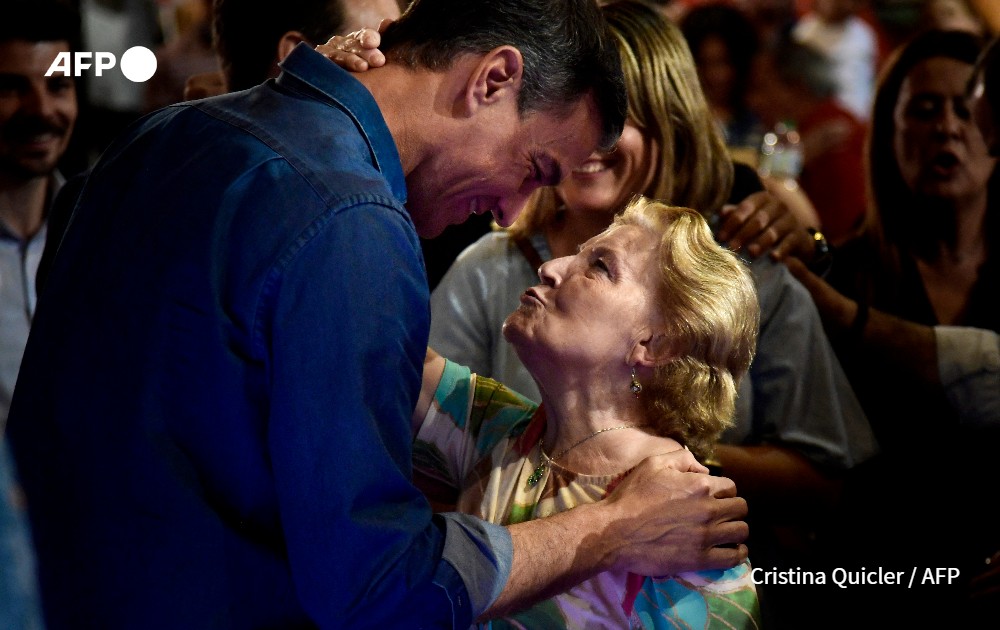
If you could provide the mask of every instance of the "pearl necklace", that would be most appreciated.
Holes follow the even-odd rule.
[[[540,453],[543,459],[527,479],[526,490],[533,487],[540,481],[545,470],[548,466],[548,462],[555,463],[555,460],[559,459],[578,446],[602,433],[617,430],[633,428],[643,428],[649,425],[626,424],[624,425],[601,429],[585,437],[554,456],[550,457],[545,454],[543,446],[544,438],[539,439],[539,447]]]

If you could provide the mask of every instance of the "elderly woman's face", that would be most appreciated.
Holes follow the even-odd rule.
[[[919,195],[956,200],[981,194],[994,168],[994,160],[990,158],[983,137],[973,121],[965,96],[965,88],[972,69],[971,65],[954,59],[939,57],[928,59],[914,66],[902,84],[894,112],[894,152],[901,175],[910,190]]]
[[[637,128],[632,121],[628,121],[616,146],[611,152],[604,153],[594,152],[584,164],[573,170],[557,189],[560,197],[568,209],[575,211],[606,213],[610,216],[621,209],[635,194],[645,194],[653,181],[656,165],[657,143]]]
[[[603,233],[585,242],[578,254],[552,260],[543,265],[538,272],[543,283],[524,292],[518,309],[508,317],[504,325],[504,335],[515,347],[527,367],[537,377],[536,368],[541,365],[557,366],[560,371],[577,369],[584,370],[624,364],[628,353],[636,342],[649,333],[660,318],[655,299],[658,274],[658,239],[648,230],[635,226],[622,226]]]

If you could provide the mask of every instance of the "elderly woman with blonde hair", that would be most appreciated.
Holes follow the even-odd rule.
[[[645,457],[689,448],[699,458],[710,458],[716,440],[732,420],[738,383],[752,362],[758,325],[758,307],[753,279],[737,257],[716,243],[704,218],[697,212],[638,198],[602,233],[584,243],[577,254],[548,261],[539,268],[540,284],[526,290],[504,325],[504,335],[524,361],[542,393],[541,406],[429,350],[420,402],[414,414],[414,473],[429,495],[490,521],[506,525],[546,517],[602,499]],[[615,567],[504,621],[484,621],[482,627],[507,627],[507,621],[531,628],[723,628],[759,628],[756,591],[747,561],[733,569],[655,578],[635,576]]]

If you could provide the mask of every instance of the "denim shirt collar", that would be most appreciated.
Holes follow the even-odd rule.
[[[347,72],[304,43],[299,43],[280,65],[282,71],[276,81],[281,86],[300,90],[304,88],[320,95],[322,99],[329,101],[345,112],[354,120],[372,152],[373,163],[386,179],[394,196],[404,205],[407,199],[405,180],[398,151],[376,101],[368,90]]]

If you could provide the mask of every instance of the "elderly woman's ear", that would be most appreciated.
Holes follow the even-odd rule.
[[[678,353],[671,338],[663,330],[647,329],[639,339],[634,344],[626,360],[629,365],[650,368],[666,364],[675,359]]]

